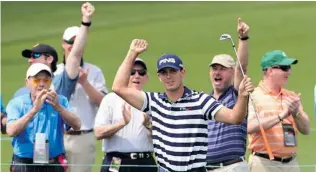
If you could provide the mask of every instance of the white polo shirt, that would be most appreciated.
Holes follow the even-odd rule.
[[[143,125],[144,117],[144,113],[138,110],[131,106],[131,119],[129,123],[110,138],[106,139],[103,139],[102,144],[103,145],[102,150],[104,152],[120,152],[124,153],[135,152],[153,152],[153,146],[151,136],[151,132]],[[114,124],[123,119],[122,106],[125,102],[124,100],[114,93],[110,93],[104,97],[102,101],[95,120],[95,127],[99,126],[104,125]]]
[[[78,82],[77,84],[74,93],[72,94],[70,98],[69,103],[71,106],[71,108],[75,115],[79,117],[81,121],[81,130],[88,130],[93,129],[94,121],[96,113],[98,109],[98,106],[92,103],[82,87]],[[96,66],[86,62],[84,62],[83,68],[89,68],[89,72],[87,78],[88,82],[97,90],[101,92],[107,93],[109,91],[106,87],[106,83],[102,72],[101,69]],[[62,64],[57,65],[57,69],[54,75],[61,73],[65,70],[65,66],[62,62]]]

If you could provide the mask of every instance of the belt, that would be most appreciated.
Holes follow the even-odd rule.
[[[272,160],[277,161],[283,163],[288,163],[292,161],[296,156],[297,155],[294,155],[290,157],[274,157],[274,159]],[[269,159],[269,155],[267,154],[259,153],[257,152],[253,152],[254,155],[267,159]]]
[[[91,130],[81,130],[75,131],[77,130],[71,130],[65,131],[66,134],[71,135],[77,135],[86,134],[94,131],[92,130],[94,129],[89,129]]]
[[[22,158],[18,157],[15,155],[13,155],[13,161],[15,162],[19,162],[25,164],[34,164],[34,162],[32,158]],[[59,155],[53,158],[50,158],[48,162],[50,164],[54,164],[58,162],[58,157],[64,155],[62,154],[60,155]]]
[[[231,160],[219,163],[217,163],[211,164],[207,163],[207,166],[213,166],[211,167],[206,167],[208,171],[209,170],[213,170],[224,167],[225,166],[226,166],[240,162],[244,161],[243,160],[242,158],[238,158],[238,159]]]
[[[110,152],[105,154],[107,155],[105,156],[118,157],[122,159],[147,159],[152,157],[152,152],[142,152],[128,153],[114,152]]]

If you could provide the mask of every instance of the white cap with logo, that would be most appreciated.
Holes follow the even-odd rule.
[[[231,56],[227,54],[221,54],[214,56],[214,57],[212,61],[210,65],[209,63],[209,67],[213,66],[215,64],[219,64],[225,67],[230,68],[234,68],[235,64],[235,62],[232,57],[233,56]]]
[[[68,27],[64,32],[63,36],[63,40],[69,41],[71,39],[79,33],[79,29],[81,29],[77,26],[71,26],[73,27]]]
[[[33,63],[28,69],[26,74],[26,78],[32,77],[38,74],[38,73],[42,71],[46,71],[50,74],[51,78],[53,75],[50,68],[46,65],[42,63]]]

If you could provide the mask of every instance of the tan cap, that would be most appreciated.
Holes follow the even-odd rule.
[[[233,60],[232,56],[231,56],[227,54],[221,54],[214,56],[214,57],[212,61],[210,65],[209,63],[209,67],[210,67],[215,64],[219,64],[225,67],[230,68],[234,68],[235,64],[234,60]]]

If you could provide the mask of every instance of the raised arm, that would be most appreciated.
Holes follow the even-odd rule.
[[[74,79],[79,75],[79,71],[80,63],[84,50],[88,36],[88,32],[89,26],[84,26],[86,25],[81,24],[79,32],[75,39],[73,47],[68,57],[66,62],[65,69],[69,77],[69,78]],[[91,23],[91,17],[95,10],[93,5],[87,2],[83,4],[81,8],[82,14],[82,22],[87,23]]]
[[[239,90],[237,102],[233,109],[232,110],[225,107],[223,106],[220,110],[219,109],[215,115],[215,120],[225,123],[234,124],[241,124],[245,117],[247,112],[248,97],[249,93],[253,91],[253,87],[250,79],[246,75],[245,77],[241,82],[240,87],[239,85]]]
[[[237,52],[240,59],[239,60],[245,75],[247,74],[248,66],[248,40],[241,40],[248,37],[249,26],[246,23],[242,22],[241,18],[238,18],[237,30],[239,37],[238,48]],[[243,77],[238,60],[236,60],[235,72],[234,79],[234,86],[237,90],[239,87],[240,83],[243,78]]]
[[[137,56],[146,50],[148,45],[147,41],[140,39],[136,39],[131,42],[130,48],[123,62],[120,66],[117,72],[113,83],[112,90],[129,104],[138,109],[141,110],[144,103],[144,98],[142,92],[134,88],[128,87],[130,75],[130,73],[134,64],[134,62]]]

